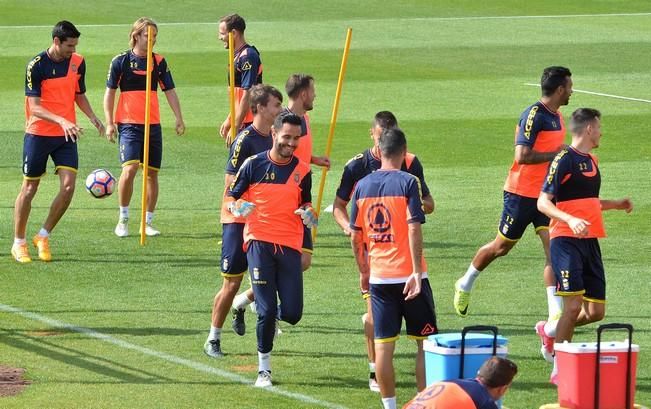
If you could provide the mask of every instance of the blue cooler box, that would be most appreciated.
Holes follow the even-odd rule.
[[[461,345],[461,333],[448,333],[429,336],[424,342],[426,377],[426,384],[430,385],[435,382],[459,378]],[[465,337],[464,369],[463,378],[474,378],[481,365],[493,355],[493,334],[467,333]],[[497,335],[497,356],[506,357],[507,353],[507,338]]]

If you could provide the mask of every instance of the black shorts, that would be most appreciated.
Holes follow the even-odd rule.
[[[55,174],[60,168],[72,170],[76,173],[78,168],[78,156],[77,143],[70,140],[66,141],[64,136],[57,137],[41,136],[26,133],[24,137],[23,152],[23,174],[26,179],[38,179],[46,173],[48,157],[51,157],[55,166]]]
[[[537,233],[540,229],[548,229],[550,219],[537,209],[537,198],[531,198],[504,191],[503,193],[504,201],[503,211],[501,217],[498,229],[498,234],[509,241],[517,241],[522,237],[528,225],[532,223]]]
[[[222,276],[229,277],[243,276],[248,268],[247,257],[243,247],[244,243],[243,234],[245,223],[227,223],[222,225],[221,269]]]
[[[582,239],[570,237],[558,237],[551,240],[550,246],[552,267],[557,281],[557,295],[582,295],[587,301],[604,303],[606,299],[606,290],[605,275],[599,243],[597,238]]]
[[[134,163],[138,163],[142,164],[144,159],[144,125],[134,124],[118,124],[120,161],[123,166]],[[163,147],[162,138],[162,133],[160,124],[152,124],[150,128],[149,153],[149,168],[156,170],[160,170],[162,159],[162,151]]]
[[[438,332],[433,298],[431,289],[428,279],[424,277],[421,284],[421,293],[415,298],[406,302],[403,292],[405,283],[389,284],[370,284],[371,306],[374,324],[374,332],[375,342],[393,342],[399,337],[403,316],[406,324],[406,331],[409,338],[421,340]]]

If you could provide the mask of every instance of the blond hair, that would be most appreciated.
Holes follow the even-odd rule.
[[[158,30],[156,22],[152,19],[147,17],[141,17],[133,23],[129,36],[130,40],[129,42],[130,48],[134,48],[136,43],[135,35],[136,36],[140,34],[146,30],[148,26],[153,26],[156,30]]]

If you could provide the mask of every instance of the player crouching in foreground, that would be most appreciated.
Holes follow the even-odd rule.
[[[257,307],[258,318],[256,331],[258,343],[259,370],[255,387],[272,387],[270,358],[274,337],[277,317],[293,325],[301,321],[303,306],[303,279],[301,265],[301,252],[303,237],[303,225],[311,227],[317,224],[317,216],[311,205],[311,172],[309,166],[293,155],[301,135],[301,118],[295,114],[285,113],[277,117],[272,128],[273,145],[271,149],[248,158],[238,172],[227,194],[233,200],[227,207],[236,216],[246,217],[244,240],[247,251],[247,259]]]
[[[630,199],[604,200],[599,198],[601,178],[596,159],[591,153],[592,149],[597,148],[601,139],[600,112],[589,108],[580,108],[572,113],[570,128],[572,135],[572,145],[560,152],[550,165],[537,205],[539,210],[552,219],[550,227],[552,267],[557,279],[557,295],[563,296],[563,311],[553,334],[548,331],[542,336],[555,338],[555,342],[571,341],[575,327],[602,320],[605,313],[606,290],[604,269],[598,239],[606,236],[601,211],[615,209],[631,212],[634,207]],[[557,385],[556,359],[550,381]]]

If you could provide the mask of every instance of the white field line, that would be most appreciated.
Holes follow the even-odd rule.
[[[75,326],[67,323],[52,319],[42,315],[22,310],[12,306],[0,304],[0,311],[15,314],[27,319],[44,323],[52,327],[70,330],[117,346],[126,349],[138,352],[142,354],[152,356],[168,362],[187,367],[202,372],[209,373],[236,383],[247,385],[253,388],[253,382],[249,379],[234,373],[189,360],[124,341],[106,334],[100,333],[87,328]],[[271,393],[305,403],[333,409],[346,409],[346,407],[317,399],[307,395],[282,390],[276,387],[270,388],[255,388],[258,390]]]
[[[437,21],[441,22],[450,21],[494,20],[544,19],[575,18],[616,17],[628,17],[651,16],[651,12],[644,12],[640,13],[616,13],[582,14],[550,15],[525,15],[503,16],[470,16],[448,17],[411,17],[388,19],[364,19],[336,20],[354,23],[396,21]],[[218,21],[213,22],[179,22],[157,23],[160,26],[188,26],[205,25],[218,26]],[[51,28],[51,25],[0,25],[0,29],[32,29]],[[116,27],[130,27],[132,23],[125,23],[123,24],[77,24],[76,27],[91,28]],[[282,21],[254,21],[249,24],[255,25],[258,24],[271,24],[280,22]]]
[[[640,102],[651,103],[651,100],[616,95],[596,92],[584,90],[573,88],[573,92],[586,94],[606,97],[624,100]],[[539,87],[541,84],[528,83],[524,83],[524,85],[531,86]]]

